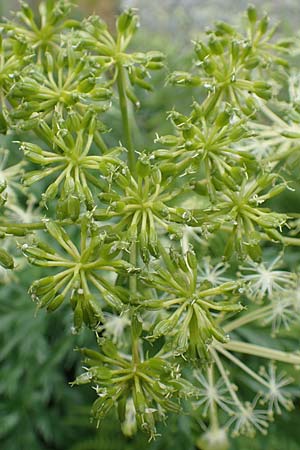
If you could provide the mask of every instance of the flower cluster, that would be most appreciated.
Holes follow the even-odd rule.
[[[194,86],[198,94],[189,111],[172,111],[167,114],[174,129],[166,135],[157,130],[154,146],[148,142],[138,149],[133,116],[139,106],[138,88],[151,91],[150,71],[162,69],[165,57],[158,51],[139,52],[128,50],[138,26],[137,12],[131,8],[118,17],[114,36],[99,17],[93,16],[80,22],[67,19],[71,4],[69,0],[41,1],[37,17],[24,2],[14,19],[3,24],[0,63],[1,132],[13,131],[13,141],[19,145],[22,161],[16,165],[0,164],[0,206],[5,210],[0,222],[0,237],[15,242],[17,251],[44,274],[32,283],[29,293],[38,306],[56,314],[64,314],[69,300],[74,320],[73,332],[78,332],[85,326],[95,333],[100,349],[83,349],[85,371],[73,384],[92,384],[97,396],[91,411],[98,424],[116,406],[123,431],[128,437],[141,428],[153,439],[157,434],[157,422],[165,419],[168,412],[181,413],[181,399],[191,399],[195,409],[192,414],[205,423],[206,430],[198,443],[204,448],[228,448],[228,433],[253,435],[255,431],[266,432],[273,415],[291,409],[297,389],[291,390],[293,367],[300,365],[300,357],[290,341],[291,352],[283,351],[280,339],[269,346],[270,338],[283,329],[289,330],[298,319],[300,307],[299,278],[296,272],[299,256],[292,264],[285,257],[285,247],[300,245],[299,216],[278,203],[293,179],[293,164],[299,156],[299,109],[294,95],[298,85],[285,57],[290,41],[275,42],[266,16],[260,18],[253,7],[248,8],[244,34],[227,24],[219,23],[207,33],[207,40],[195,42],[196,71],[172,73],[167,79],[175,85]],[[16,267],[6,243],[0,251],[0,265],[6,272]],[[121,131],[112,129],[107,112],[112,107],[120,111]],[[292,96],[283,102],[278,94],[288,87]],[[26,211],[20,209],[19,197],[29,205]],[[107,138],[109,131],[118,138]],[[275,251],[278,256],[269,262]]]

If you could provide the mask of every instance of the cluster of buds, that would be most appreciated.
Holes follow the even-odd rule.
[[[42,149],[39,145],[28,142],[21,142],[20,147],[28,161],[44,168],[24,173],[24,184],[29,186],[46,178],[56,175],[56,179],[49,184],[42,196],[42,204],[59,197],[57,205],[57,216],[61,219],[70,218],[74,221],[78,219],[80,212],[80,206],[83,202],[88,210],[93,209],[94,205],[93,195],[89,186],[102,187],[101,180],[93,175],[94,170],[107,175],[116,166],[121,163],[117,156],[122,150],[121,146],[111,149],[102,155],[96,155],[90,154],[94,138],[94,133],[97,126],[97,119],[92,109],[84,115],[80,123],[79,118],[71,117],[69,123],[61,120],[53,130],[44,121],[40,125],[40,129],[51,148],[47,150]],[[70,127],[70,123],[75,122],[77,126]]]
[[[50,52],[46,52],[42,61],[38,64],[31,64],[26,67],[12,85],[8,94],[8,98],[11,104],[16,106],[10,115],[12,121],[23,124],[29,120],[37,122],[42,119],[51,119],[54,113],[58,113],[62,116],[75,112],[80,117],[93,105],[99,112],[107,109],[108,105],[100,105],[99,102],[109,101],[112,95],[112,91],[105,86],[105,80],[101,79],[103,67],[94,64],[87,54],[77,53],[70,44],[66,47],[60,47],[54,57]]]
[[[243,140],[249,138],[252,133],[247,129],[244,118],[239,118],[234,109],[225,109],[214,114],[208,115],[206,109],[194,101],[189,117],[172,110],[169,116],[176,128],[176,134],[157,137],[156,142],[166,148],[155,150],[154,154],[161,163],[161,171],[166,172],[173,172],[194,174],[195,182],[199,182],[199,173],[204,167],[206,179],[205,186],[202,182],[202,192],[206,187],[212,200],[214,200],[217,187],[214,183],[216,177],[223,179],[231,179],[234,185],[236,178],[240,174],[236,166],[247,168],[253,164],[253,157],[243,147]]]
[[[132,102],[135,107],[140,107],[140,102],[133,88],[138,87],[145,90],[152,91],[152,86],[149,80],[150,78],[149,71],[161,70],[164,66],[164,54],[158,51],[150,51],[145,53],[139,52],[127,52],[127,49],[139,25],[138,18],[135,9],[131,8],[121,14],[117,20],[117,35],[115,39],[108,30],[106,25],[99,17],[93,16],[84,21],[82,29],[75,34],[75,41],[79,49],[84,49],[90,51],[95,62],[110,69],[113,72],[111,84],[115,81],[121,71],[124,76],[126,70],[128,81],[124,94],[127,99]]]
[[[208,359],[208,346],[214,340],[227,343],[228,337],[218,325],[218,315],[224,316],[228,313],[239,313],[243,308],[241,304],[237,302],[238,297],[233,294],[238,293],[239,281],[227,281],[214,287],[208,279],[198,282],[198,263],[195,253],[190,249],[184,256],[171,247],[169,254],[161,246],[160,251],[164,266],[158,263],[153,265],[153,269],[144,275],[144,281],[152,287],[163,293],[162,298],[141,300],[141,307],[157,310],[169,311],[167,317],[157,321],[153,327],[152,334],[149,339],[156,339],[162,336],[169,336],[168,342],[176,355],[181,355],[191,361],[204,360]]]
[[[23,186],[29,189],[37,184],[38,200],[45,216],[41,219],[14,223],[5,214],[0,223],[0,237],[17,237],[17,246],[30,264],[45,270],[45,276],[33,282],[29,291],[38,308],[63,314],[62,304],[69,300],[73,312],[75,333],[85,325],[96,333],[101,352],[83,348],[86,370],[73,384],[92,384],[98,396],[91,410],[98,423],[116,406],[124,433],[128,435],[140,428],[154,438],[157,434],[156,422],[164,420],[167,412],[180,413],[182,398],[197,397],[197,412],[211,424],[200,442],[204,449],[214,444],[228,448],[225,431],[231,427],[235,433],[265,432],[272,414],[291,407],[293,400],[285,388],[292,378],[276,371],[275,363],[256,371],[244,362],[242,355],[252,355],[295,365],[300,363],[300,356],[250,342],[253,333],[236,332],[255,321],[273,329],[291,323],[291,311],[298,311],[297,295],[291,295],[297,277],[289,272],[274,270],[277,262],[267,268],[261,261],[264,240],[271,246],[299,245],[297,222],[290,233],[283,228],[294,215],[273,211],[272,204],[287,186],[280,163],[286,157],[299,151],[299,113],[290,100],[283,113],[277,102],[268,103],[289,69],[281,55],[287,51],[289,42],[273,43],[267,17],[259,19],[253,6],[247,10],[247,37],[228,24],[220,23],[207,33],[207,40],[195,42],[197,72],[175,72],[168,79],[175,84],[204,87],[204,100],[193,103],[190,112],[172,111],[169,116],[175,129],[174,133],[157,137],[154,151],[148,143],[141,149],[136,147],[130,102],[140,107],[136,87],[151,91],[150,71],[162,69],[165,57],[158,51],[130,52],[128,48],[138,27],[138,18],[134,8],[122,13],[116,21],[116,37],[99,17],[93,16],[80,23],[66,18],[71,5],[69,0],[47,0],[40,3],[38,18],[23,1],[15,19],[3,24],[4,41],[0,48],[0,132],[15,131],[24,161],[3,171],[0,183],[0,206],[11,208],[9,191],[20,177],[23,164],[29,165],[23,176]],[[233,382],[237,368],[260,384],[261,390],[252,402],[236,392]],[[109,131],[106,110],[119,104],[123,133],[119,146],[110,147],[119,140],[105,136]],[[0,249],[0,264],[4,270],[14,269],[15,263],[7,250]],[[218,408],[228,420],[218,429]],[[35,133],[34,139],[24,138],[23,131]],[[265,409],[256,409],[259,398]],[[273,69],[280,67],[275,81]],[[258,309],[253,299],[262,303]],[[245,264],[237,268],[241,258]]]
[[[88,216],[83,216],[81,223],[80,247],[78,248],[64,228],[52,221],[45,221],[46,230],[61,248],[60,252],[45,242],[39,241],[30,245],[26,243],[22,245],[22,252],[34,266],[61,269],[56,274],[34,281],[30,289],[33,300],[37,302],[39,308],[46,307],[48,311],[53,311],[60,307],[68,296],[74,312],[74,326],[76,330],[80,329],[83,323],[93,328],[101,321],[103,304],[118,312],[122,311],[124,302],[128,302],[127,291],[120,286],[115,286],[103,276],[103,272],[121,273],[128,276],[140,271],[128,262],[117,258],[120,251],[114,247],[113,243],[106,243],[106,234],[101,234],[97,226],[88,220]],[[100,299],[95,298],[95,292],[100,295]]]
[[[265,73],[271,74],[273,67],[287,67],[289,63],[280,55],[288,52],[288,48],[291,42],[287,41],[280,41],[274,44],[271,40],[276,28],[269,29],[269,18],[265,16],[259,20],[255,8],[249,7],[247,13],[248,24],[246,37],[233,27],[223,22],[218,22],[213,30],[207,32],[207,41],[195,41],[196,66],[200,70],[200,74],[191,74],[184,72],[176,72],[170,76],[170,82],[179,85],[186,85],[203,86],[209,94],[204,103],[208,112],[211,113],[217,105],[219,106],[222,101],[226,101],[248,116],[254,113],[257,106],[256,98],[268,100],[272,97],[272,84],[265,81]]]
[[[197,216],[189,209],[171,206],[170,202],[183,192],[184,187],[176,186],[176,181],[164,176],[161,165],[151,164],[151,157],[143,152],[137,160],[136,169],[136,177],[133,176],[127,166],[122,166],[114,173],[109,185],[99,196],[102,203],[108,207],[104,208],[96,208],[93,213],[94,219],[98,221],[109,218],[115,219],[111,226],[111,231],[121,237],[122,241],[127,241],[129,245],[133,243],[137,244],[142,258],[145,263],[149,262],[151,256],[155,258],[159,256],[158,246],[160,233],[168,233],[174,240],[182,237],[182,224],[186,223],[195,226],[199,223]]]
[[[98,425],[113,407],[117,406],[120,423],[124,423],[131,407],[133,419],[139,428],[147,432],[152,440],[157,435],[156,426],[157,420],[165,420],[165,412],[179,413],[181,409],[177,399],[191,397],[197,395],[196,389],[182,377],[179,371],[163,357],[158,355],[137,363],[128,355],[121,354],[110,340],[101,344],[101,353],[88,349],[81,349],[85,358],[86,372],[76,378],[74,384],[85,384],[90,383],[94,384],[98,397],[93,406],[93,413]],[[135,332],[139,333],[137,324]]]

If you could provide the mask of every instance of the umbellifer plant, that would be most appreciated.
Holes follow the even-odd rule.
[[[173,125],[174,133],[161,136],[158,129],[155,142],[136,149],[134,114],[138,114],[140,89],[152,91],[150,72],[164,68],[164,55],[158,51],[137,52],[128,50],[139,24],[135,9],[124,11],[117,19],[115,33],[110,33],[101,18],[92,16],[80,22],[68,19],[72,3],[67,0],[49,0],[40,4],[37,17],[25,2],[13,19],[2,23],[0,82],[1,96],[1,132],[21,136],[18,143],[25,160],[5,169],[6,150],[2,150],[1,206],[4,212],[0,224],[2,241],[14,238],[19,253],[23,253],[30,264],[43,268],[44,276],[32,283],[29,293],[38,307],[57,314],[73,311],[75,334],[86,326],[95,333],[98,349],[82,348],[85,372],[77,377],[73,384],[91,384],[96,392],[92,413],[98,426],[112,409],[116,409],[124,434],[129,436],[141,428],[151,439],[157,436],[157,422],[165,419],[168,412],[180,414],[183,408],[206,428],[198,443],[201,449],[228,449],[228,435],[266,433],[273,416],[293,407],[293,396],[298,394],[291,373],[300,363],[300,355],[291,334],[287,349],[280,330],[291,330],[300,312],[300,286],[296,270],[290,270],[285,255],[287,247],[300,245],[298,215],[289,211],[276,212],[276,197],[293,187],[294,168],[299,162],[300,125],[299,77],[288,60],[292,50],[292,42],[274,39],[275,28],[270,28],[267,16],[259,17],[254,7],[248,7],[242,31],[220,22],[195,44],[195,63],[190,72],[178,71],[167,76],[170,84],[194,87],[194,98],[188,115],[174,110],[167,114]],[[15,188],[28,195],[40,196],[40,210],[13,223],[11,216],[19,209]],[[123,133],[118,146],[108,148],[107,132],[119,137],[119,130],[110,129],[109,108],[119,109]],[[7,271],[15,268],[14,260],[3,244],[0,253],[0,263]]]

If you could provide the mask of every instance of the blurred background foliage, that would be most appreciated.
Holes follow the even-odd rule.
[[[50,316],[43,312],[35,313],[35,307],[26,293],[29,286],[33,280],[40,277],[39,269],[24,267],[20,260],[18,272],[7,285],[7,274],[3,269],[0,274],[0,450],[145,450],[194,450],[202,430],[202,424],[195,418],[171,416],[166,427],[161,430],[162,437],[149,444],[144,436],[139,434],[132,439],[126,439],[119,430],[119,424],[114,416],[107,419],[98,431],[89,420],[89,410],[94,394],[87,388],[71,388],[69,384],[81,370],[80,356],[73,348],[83,346],[94,346],[94,336],[88,331],[77,336],[71,334],[72,319],[66,310]],[[127,0],[78,0],[77,17],[95,12],[107,20],[112,29],[117,12],[124,6],[139,7],[141,17],[141,32],[136,36],[135,45],[137,49],[160,49],[168,54],[168,67],[163,74],[155,75],[157,90],[147,95],[142,93],[142,108],[138,115],[135,139],[138,147],[152,145],[155,133],[168,134],[170,123],[163,119],[174,106],[182,112],[186,111],[195,92],[167,87],[164,83],[168,70],[178,69],[183,70],[190,65],[192,58],[190,40],[215,20],[228,20],[236,23],[247,4],[246,0]],[[260,450],[264,449],[281,450],[300,450],[300,406],[299,401],[293,414],[284,414],[276,420],[267,436],[258,435],[255,439],[240,438],[231,442],[230,450]],[[253,2],[269,12],[273,20],[282,19],[281,32],[286,34],[296,29],[300,12],[300,1],[294,0],[261,2],[257,0]],[[20,159],[14,143],[15,135],[1,139],[0,145],[9,149],[11,164]],[[0,12],[4,17],[17,8],[18,1],[0,0]],[[112,128],[117,128],[118,114],[112,110],[107,120]],[[299,257],[290,251],[287,257],[293,266],[295,260],[299,264]],[[291,194],[281,195],[282,204],[289,202]],[[299,210],[299,206],[292,204],[290,210]],[[294,329],[293,333],[300,336],[300,330]],[[28,2],[36,6],[39,0]],[[276,204],[278,211],[282,205]]]

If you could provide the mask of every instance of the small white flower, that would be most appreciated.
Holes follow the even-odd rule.
[[[126,403],[125,415],[125,419],[121,426],[123,434],[127,437],[132,437],[137,431],[136,412],[133,400],[132,398],[129,398]]]
[[[16,199],[16,195],[14,191],[15,189],[24,191],[24,188],[20,184],[20,177],[23,171],[24,163],[23,161],[14,165],[7,167],[7,162],[9,155],[9,150],[0,147],[0,183],[6,182],[7,186],[6,191],[7,189],[8,200],[13,203]]]
[[[249,260],[248,262],[248,266],[244,266],[240,267],[242,279],[246,282],[248,286],[249,296],[255,300],[260,301],[267,295],[270,299],[275,292],[283,291],[287,288],[291,288],[295,281],[295,276],[291,272],[276,269],[282,256],[280,255],[268,265],[265,263],[259,263]]]
[[[233,426],[232,436],[245,435],[249,437],[254,437],[257,430],[263,434],[267,434],[267,431],[271,417],[268,410],[255,409],[257,403],[258,397],[256,397],[252,403],[248,402],[241,404],[239,408],[235,411],[233,415],[230,419],[227,425],[228,427]]]
[[[210,383],[209,381],[201,372],[195,371],[194,376],[200,385],[197,391],[199,398],[199,400],[193,404],[197,408],[201,406],[203,409],[203,415],[206,417],[210,407],[214,404],[216,404],[227,413],[230,414],[232,413],[232,409],[228,405],[232,404],[232,401],[228,395],[228,391],[223,379],[219,378],[216,382]]]
[[[291,295],[289,292],[285,292],[276,294],[271,300],[272,309],[269,314],[264,320],[264,324],[272,326],[272,336],[274,337],[281,328],[290,329],[290,325],[295,322],[298,318],[298,316],[295,312]]]
[[[202,267],[199,268],[199,278],[198,276],[199,281],[209,281],[214,287],[226,282],[231,280],[221,275],[227,270],[228,266],[228,265],[222,262],[220,262],[214,266],[211,263],[211,261],[209,257],[205,257],[207,258],[204,258],[202,263]]]
[[[114,344],[119,345],[123,343],[121,342],[126,342],[126,338],[124,330],[131,324],[131,322],[126,312],[119,316],[115,315],[106,312],[104,313],[105,321],[104,325],[99,328],[98,331],[104,331],[105,335],[111,338]]]
[[[286,390],[286,386],[294,382],[293,378],[286,375],[286,373],[282,371],[278,373],[277,372],[276,364],[272,363],[269,365],[268,372],[263,366],[260,370],[260,375],[267,381],[269,386],[269,390],[263,395],[262,403],[268,403],[268,409],[270,413],[274,410],[275,413],[280,414],[282,413],[281,407],[289,411],[293,410],[293,403],[291,394]]]

